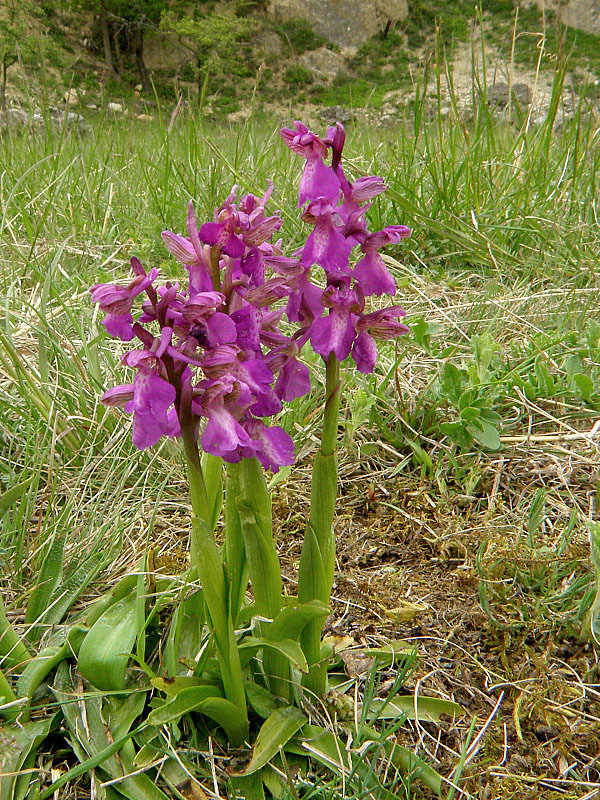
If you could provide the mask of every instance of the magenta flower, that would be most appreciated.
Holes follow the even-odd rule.
[[[326,359],[333,352],[338,360],[343,361],[349,354],[356,335],[356,322],[364,307],[364,302],[355,291],[349,289],[347,284],[342,284],[339,288],[331,285],[323,292],[322,301],[323,305],[330,309],[329,315],[319,318],[313,323],[310,334],[310,339],[314,350]]]
[[[410,233],[407,227],[394,225],[372,234],[368,231],[366,215],[371,201],[387,187],[376,175],[348,181],[341,164],[346,132],[338,122],[322,140],[299,121],[294,128],[281,130],[285,143],[305,160],[299,195],[303,221],[312,226],[303,245],[290,255],[284,254],[281,241],[271,242],[283,224],[279,214],[267,215],[266,206],[274,188],[271,182],[262,198],[249,193],[236,201],[237,186],[215,212],[212,221],[198,225],[192,202],[187,206],[187,235],[165,230],[162,235],[166,247],[188,272],[188,283],[168,283],[155,290],[156,268],[147,274],[137,259],[131,259],[135,278],[127,287],[105,284],[92,287],[92,298],[106,314],[104,322],[108,332],[127,342],[137,337],[141,346],[125,354],[121,361],[136,372],[132,383],[108,389],[101,402],[133,413],[133,440],[139,449],[154,445],[162,435],[198,437],[204,450],[232,462],[251,456],[273,471],[293,461],[292,441],[279,426],[267,427],[263,419],[278,414],[283,404],[309,392],[310,372],[299,356],[308,340],[322,357],[344,360],[351,354],[361,373],[374,370],[377,340],[394,337],[407,331],[399,319],[405,313],[399,306],[365,314],[365,295],[395,294],[395,284],[378,251],[385,245],[398,242]],[[137,296],[143,295],[137,322],[132,310]],[[363,255],[353,268],[352,250],[359,245]],[[331,167],[324,163],[331,149]]]
[[[357,264],[353,274],[355,279],[360,283],[366,296],[388,294],[394,296],[396,292],[395,282],[378,251],[385,244],[398,242],[403,238],[410,236],[410,229],[405,226],[388,226],[382,231],[366,236],[361,248],[365,255]]]
[[[298,207],[302,206],[305,202],[323,198],[334,204],[338,201],[340,189],[340,181],[334,171],[329,168],[323,163],[323,159],[327,154],[327,145],[322,141],[304,125],[300,122],[295,122],[296,131],[286,128],[281,129],[281,135],[288,147],[306,159],[306,163],[300,185]]]
[[[135,337],[132,329],[133,319],[131,313],[134,299],[148,288],[159,274],[158,269],[154,268],[147,274],[137,274],[133,281],[126,287],[110,284],[98,284],[91,287],[90,291],[93,302],[99,303],[100,307],[107,315],[103,322],[107,331],[110,335],[125,341],[130,341]]]
[[[376,340],[387,340],[408,333],[408,327],[396,320],[406,315],[405,310],[400,306],[394,306],[360,316],[356,324],[357,336],[352,349],[352,357],[356,364],[358,370],[363,373],[371,373],[375,366],[377,355],[377,349]]]
[[[307,240],[302,252],[302,265],[309,266],[316,263],[328,272],[343,275],[347,273],[349,255],[352,249],[352,243],[346,240],[335,224],[333,216],[334,208],[329,201],[324,198],[320,198],[309,204],[302,216],[303,221],[314,224],[314,228]]]

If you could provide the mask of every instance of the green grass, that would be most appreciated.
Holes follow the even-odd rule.
[[[413,332],[403,342],[383,346],[376,374],[363,379],[349,370],[343,463],[362,462],[363,470],[378,469],[391,481],[401,475],[434,487],[441,503],[473,494],[494,477],[498,456],[525,468],[530,442],[540,442],[533,457],[565,468],[574,460],[585,470],[597,466],[597,455],[585,437],[597,417],[600,352],[597,320],[600,237],[597,214],[600,159],[597,110],[582,100],[573,118],[556,130],[555,121],[565,75],[557,70],[554,99],[545,121],[494,116],[483,101],[466,121],[453,103],[449,117],[428,117],[422,82],[400,126],[392,132],[349,125],[345,165],[352,175],[379,173],[390,187],[368,212],[373,230],[390,223],[408,224],[414,232],[408,244],[388,251]],[[0,520],[2,590],[7,607],[38,609],[27,621],[27,641],[34,650],[65,621],[64,596],[76,609],[137,562],[148,541],[168,555],[186,550],[187,497],[178,445],[168,442],[150,453],[137,453],[129,441],[129,421],[98,404],[103,389],[125,379],[114,343],[107,339],[89,300],[88,288],[99,281],[129,281],[128,260],[133,254],[172,280],[179,274],[160,241],[163,228],[184,232],[187,202],[193,197],[199,220],[208,219],[236,182],[242,190],[262,194],[270,177],[276,185],[271,206],[282,209],[286,250],[291,253],[307,234],[294,206],[300,169],[270,121],[256,117],[240,130],[208,126],[193,117],[177,119],[170,130],[168,111],[152,124],[108,118],[92,125],[90,135],[5,135],[0,143],[1,246],[0,275],[0,479],[3,490],[31,478],[21,498]],[[537,626],[578,636],[594,598],[592,577],[573,545],[585,530],[589,485],[555,481],[547,492],[538,477],[517,485],[523,496],[502,511],[501,534],[509,544],[500,552],[482,544],[478,557],[481,605],[493,625],[511,632]],[[281,424],[307,443],[316,431],[315,398],[298,400],[282,414]],[[321,775],[311,788],[299,783],[304,798],[363,797],[366,790],[359,779],[345,783]],[[404,785],[402,775],[388,763],[389,783],[398,796],[420,797],[418,785]],[[47,586],[39,577],[53,558],[62,561],[55,586]],[[478,435],[473,423],[485,411],[496,434]],[[318,359],[311,359],[317,386],[324,380]],[[353,86],[363,99],[368,90],[360,83]],[[552,544],[558,543],[557,558],[548,557]],[[287,486],[301,479],[293,470]]]

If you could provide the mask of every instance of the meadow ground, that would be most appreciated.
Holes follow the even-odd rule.
[[[337,522],[338,560],[329,633],[371,645],[398,638],[417,646],[417,658],[403,688],[415,697],[431,695],[459,701],[466,715],[439,723],[406,723],[396,735],[448,778],[447,796],[487,798],[593,798],[600,788],[600,683],[597,646],[600,549],[596,509],[600,437],[600,321],[598,312],[600,116],[595,102],[576,104],[574,118],[557,127],[563,76],[559,71],[548,116],[535,124],[520,112],[493,112],[484,101],[466,116],[455,108],[442,119],[419,94],[402,121],[390,129],[374,130],[357,120],[347,128],[347,168],[352,175],[378,173],[390,187],[369,211],[374,231],[384,224],[408,224],[414,233],[404,245],[386,249],[412,333],[382,349],[376,373],[363,380],[348,371],[339,436],[341,465]],[[110,280],[127,283],[130,255],[176,279],[177,266],[162,246],[162,229],[184,232],[187,203],[193,197],[200,220],[209,218],[234,184],[260,195],[270,177],[276,185],[271,207],[282,209],[289,252],[303,240],[295,201],[300,170],[271,120],[252,119],[245,127],[209,126],[191,117],[148,123],[104,120],[82,138],[70,135],[4,136],[0,144],[1,253],[0,270],[0,476],[3,490],[30,481],[1,521],[2,589],[8,616],[37,648],[52,628],[105,591],[151,547],[158,574],[178,574],[185,565],[189,507],[180,452],[173,442],[140,454],[130,443],[129,421],[98,404],[100,393],[122,376],[113,342],[107,339],[89,299],[89,285]],[[315,449],[323,372],[314,360],[315,393],[283,411],[280,422],[299,442],[297,465],[276,481],[273,507],[287,584],[293,590],[308,493],[311,457]],[[54,752],[42,747],[33,764],[54,777],[75,762],[57,733]],[[298,783],[302,797],[364,797],[360,787],[321,776],[314,790]],[[58,542],[63,566],[51,591],[39,585],[39,571]],[[396,780],[397,795],[428,796],[420,785]],[[87,776],[63,789],[64,796],[88,797]],[[360,684],[364,666],[347,659],[346,669]],[[40,699],[40,719],[51,696]]]

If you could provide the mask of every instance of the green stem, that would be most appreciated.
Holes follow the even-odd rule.
[[[338,472],[337,467],[337,439],[341,388],[339,360],[331,353],[326,364],[326,400],[324,412],[321,445],[314,462],[311,485],[311,502],[310,515],[301,553],[298,584],[298,595],[300,603],[308,603],[316,599],[326,604],[330,602],[335,563],[335,539],[333,523],[337,493]],[[321,697],[325,694],[327,677],[326,665],[321,663],[320,651],[323,620],[319,618],[307,624],[301,636],[301,642],[310,670],[303,680],[303,686]]]
[[[197,567],[212,625],[226,698],[238,708],[240,713],[238,740],[231,744],[238,745],[248,738],[248,718],[242,670],[229,605],[229,591],[219,551],[215,541],[210,519],[211,513],[193,427],[183,420],[181,427],[187,465],[192,514],[191,544],[190,551],[192,567]]]
[[[236,464],[228,464],[227,469],[227,474],[225,498],[225,540],[224,545],[225,561],[230,587],[230,605],[233,622],[235,624],[243,604],[248,582],[248,566],[244,544],[240,515],[237,506],[237,502],[241,495],[239,472]]]
[[[256,458],[245,459],[238,464],[232,465],[231,474],[236,475],[239,494],[236,504],[256,607],[257,615],[272,620],[276,618],[282,608],[282,583],[280,563],[274,538],[271,500],[262,467]],[[283,655],[269,648],[264,648],[263,657],[263,666],[271,689],[274,694],[289,699],[290,693],[290,678],[289,663]],[[260,624],[263,635],[269,638],[270,622],[265,622]]]

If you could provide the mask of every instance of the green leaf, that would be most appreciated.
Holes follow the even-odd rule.
[[[132,591],[136,589],[139,571],[142,569],[142,561],[136,569],[136,572],[125,575],[109,592],[92,604],[87,613],[85,619],[88,626],[92,627],[104,612],[111,606],[128,595]]]
[[[182,659],[194,659],[201,650],[204,636],[205,607],[204,592],[200,589],[184,599],[180,600],[172,617],[164,648],[163,657],[167,673],[172,677],[176,676]]]
[[[472,423],[467,426],[467,431],[481,444],[488,449],[492,450],[496,450],[500,448],[501,444],[499,432],[495,426],[484,419],[478,419],[479,426]]]
[[[413,452],[414,460],[431,471],[433,470],[433,463],[431,458],[429,455],[418,442],[407,437],[406,442],[410,447]]]
[[[50,645],[42,649],[27,665],[17,682],[17,692],[20,697],[31,697],[44,679],[61,661],[72,656],[76,655],[81,646],[83,639],[87,633],[87,629],[81,625],[76,625],[69,633],[66,641],[59,645]]]
[[[377,648],[367,648],[362,651],[367,658],[374,658],[378,663],[380,667],[386,668],[394,664],[412,657],[415,653],[415,646],[401,640],[389,641],[385,646]]]
[[[542,356],[538,356],[535,360],[534,365],[534,369],[537,380],[538,388],[546,397],[553,397],[556,393],[556,385],[553,377],[550,373]]]
[[[265,721],[259,732],[254,746],[251,760],[244,770],[238,774],[245,775],[252,774],[267,764],[307,722],[305,715],[297,709],[291,706],[275,710]]]
[[[266,638],[273,640],[289,639],[297,641],[300,634],[306,625],[313,620],[323,619],[329,614],[330,610],[328,606],[318,600],[314,600],[309,603],[287,606],[282,609],[265,631]]]
[[[306,659],[302,649],[296,641],[289,639],[279,640],[272,640],[268,638],[251,637],[247,637],[238,645],[241,655],[245,649],[255,651],[261,648],[266,648],[277,652],[286,657],[294,667],[300,671],[305,673],[309,670]]]
[[[31,641],[37,641],[43,630],[42,626],[32,624],[39,620],[43,620],[45,612],[51,604],[51,599],[62,580],[64,559],[64,551],[66,540],[66,532],[60,536],[55,536],[51,542],[46,552],[33,590],[28,601],[25,616],[25,622],[29,627],[27,638]]]
[[[225,698],[215,697],[208,697],[202,704],[201,708],[197,709],[198,712],[210,718],[223,728],[229,740],[234,742],[239,740],[240,736],[240,710],[231,702]]]
[[[174,697],[186,689],[197,687],[216,686],[214,682],[205,679],[205,678],[193,676],[181,676],[173,678],[164,678],[160,677],[154,678],[150,681],[153,686],[166,694],[170,697]]]
[[[0,518],[24,495],[27,489],[33,481],[35,476],[33,476],[13,486],[9,489],[0,494]]]
[[[500,347],[488,332],[478,335],[472,336],[471,343],[474,353],[478,377],[480,382],[484,382],[489,368],[495,354],[500,348]]]
[[[271,691],[251,680],[244,682],[247,700],[252,709],[261,717],[265,719],[276,710],[280,708],[281,704]]]
[[[208,500],[211,511],[209,517],[213,531],[216,527],[223,507],[223,462],[221,458],[212,455],[208,453],[204,452],[202,456],[202,467]]]
[[[214,686],[209,685],[195,686],[183,689],[176,694],[173,699],[168,701],[163,705],[153,710],[148,717],[148,723],[158,726],[175,721],[179,721],[182,716],[193,711],[198,711],[204,714],[202,707],[206,700],[211,697],[222,698],[223,694],[221,690]]]
[[[425,697],[418,697],[415,704],[415,696],[396,696],[392,699],[375,699],[370,703],[368,715],[369,720],[402,718],[410,720],[417,720],[429,722],[439,722],[442,714],[452,717],[463,715],[464,711],[460,705],[454,702],[437,698]]]
[[[467,423],[479,418],[480,416],[480,409],[470,406],[463,409],[460,413],[460,418],[463,423]]]
[[[104,691],[116,691],[124,689],[127,665],[137,636],[139,631],[136,624],[137,616],[137,592],[133,591],[127,596],[110,607],[101,616],[88,633],[81,647],[78,664],[82,676],[96,687]]]
[[[594,389],[594,383],[588,375],[581,373],[577,373],[572,376],[572,380],[579,394],[583,400],[588,401],[592,396]]]
[[[571,354],[564,360],[563,366],[569,379],[573,378],[575,374],[582,373],[584,368],[584,364],[580,356],[575,354]]]
[[[59,623],[78,597],[112,559],[112,552],[107,549],[99,549],[91,552],[87,557],[80,561],[73,571],[68,575],[64,581],[57,586],[50,599],[48,608],[43,612],[41,620],[46,627]]]
[[[159,789],[147,774],[124,776],[133,770],[134,750],[129,740],[147,727],[147,722],[130,731],[131,725],[141,712],[145,704],[145,692],[133,691],[125,697],[105,702],[96,694],[84,695],[73,685],[67,664],[63,661],[56,673],[54,692],[59,702],[71,735],[71,747],[81,763],[62,775],[41,794],[39,800],[47,800],[58,788],[95,769],[99,768],[112,779],[120,779],[117,785],[119,793],[132,800],[168,800],[167,796]]]
[[[463,390],[462,388],[465,380],[465,373],[453,364],[447,361],[442,368],[440,375],[440,379],[442,391],[448,398],[454,406],[458,407],[458,402]]]
[[[17,726],[3,726],[2,730],[3,748],[1,763],[3,776],[0,781],[0,800],[23,800],[29,786],[29,780],[18,782],[18,771],[25,769],[27,760],[32,756],[34,763],[37,756],[37,749],[50,733],[52,729],[58,725],[60,716],[57,712],[41,721],[31,722]]]

